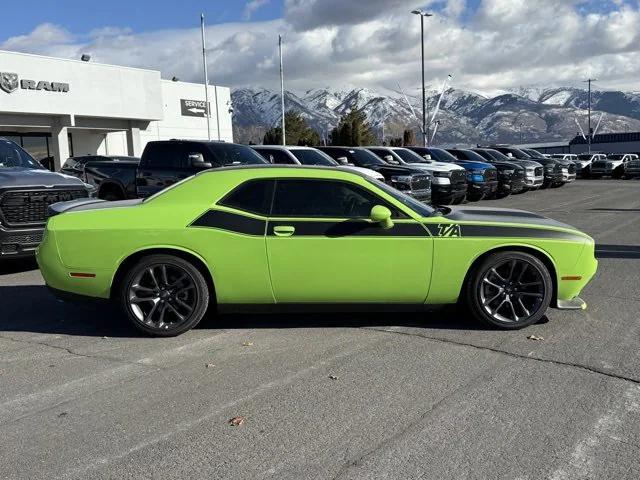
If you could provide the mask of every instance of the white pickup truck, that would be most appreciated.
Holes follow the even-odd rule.
[[[625,174],[625,166],[630,162],[638,160],[638,155],[634,154],[625,154],[622,153],[618,154],[611,154],[606,157],[606,159],[600,159],[592,163],[591,168],[591,178],[599,178],[603,176],[610,176],[614,178],[622,178]]]

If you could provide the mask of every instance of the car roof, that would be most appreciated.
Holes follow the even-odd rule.
[[[262,149],[283,150],[316,150],[316,148],[315,147],[305,146],[293,146],[271,145],[251,145],[251,147],[255,149],[258,148]]]
[[[268,164],[254,164],[250,165],[239,165],[205,170],[193,176],[223,174],[230,171],[261,171],[265,170],[270,171],[278,171],[279,174],[286,174],[287,171],[298,173],[303,170],[309,171],[311,173],[318,173],[322,172],[337,178],[341,175],[331,175],[337,172],[343,174],[354,175],[368,180],[370,177],[365,174],[355,170],[338,166],[320,166],[298,165]],[[274,177],[279,176],[274,174]],[[318,177],[322,177],[320,174]]]

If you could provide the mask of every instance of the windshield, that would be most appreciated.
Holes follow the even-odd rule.
[[[512,160],[501,152],[493,149],[492,149],[483,150],[488,153],[494,160],[503,161],[509,161]]]
[[[393,150],[395,154],[397,154],[404,162],[409,163],[423,163],[427,164],[429,162],[418,154],[414,152],[407,149],[399,148]]]
[[[373,166],[378,165],[388,165],[373,153],[363,149],[350,149],[348,150],[352,157],[354,161],[355,165],[363,167]]]
[[[20,146],[13,142],[8,140],[0,139],[0,168],[17,168],[40,169],[44,168],[36,161],[24,150]]]
[[[392,187],[384,183],[373,178],[367,177],[368,181],[376,186],[395,199],[421,216],[425,217],[432,216],[435,210],[421,202],[413,198],[408,196]]]
[[[252,164],[264,164],[268,163],[263,157],[252,149],[243,145],[212,142],[206,145],[214,157],[222,166]]]
[[[530,149],[527,149],[523,151],[533,158],[547,158],[540,153],[534,150]]]
[[[291,149],[290,151],[298,160],[303,165],[337,166],[338,165],[335,161],[325,154],[319,151],[311,149]]]
[[[613,155],[609,155],[607,158],[610,160],[622,160],[624,157],[624,155],[619,154],[615,154]]]
[[[438,161],[448,163],[454,163],[459,160],[454,156],[448,152],[442,149],[436,148],[430,148],[429,151],[432,158]]]
[[[486,159],[484,158],[478,153],[474,151],[464,149],[466,150],[459,150],[463,153],[467,160],[479,162],[486,163]]]

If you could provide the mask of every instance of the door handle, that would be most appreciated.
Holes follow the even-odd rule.
[[[273,230],[274,234],[279,237],[288,237],[292,236],[295,232],[295,227],[291,226],[275,226]]]

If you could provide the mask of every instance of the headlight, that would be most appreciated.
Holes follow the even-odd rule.
[[[399,190],[409,190],[411,185],[412,177],[410,176],[392,176],[391,179],[392,185]]]

